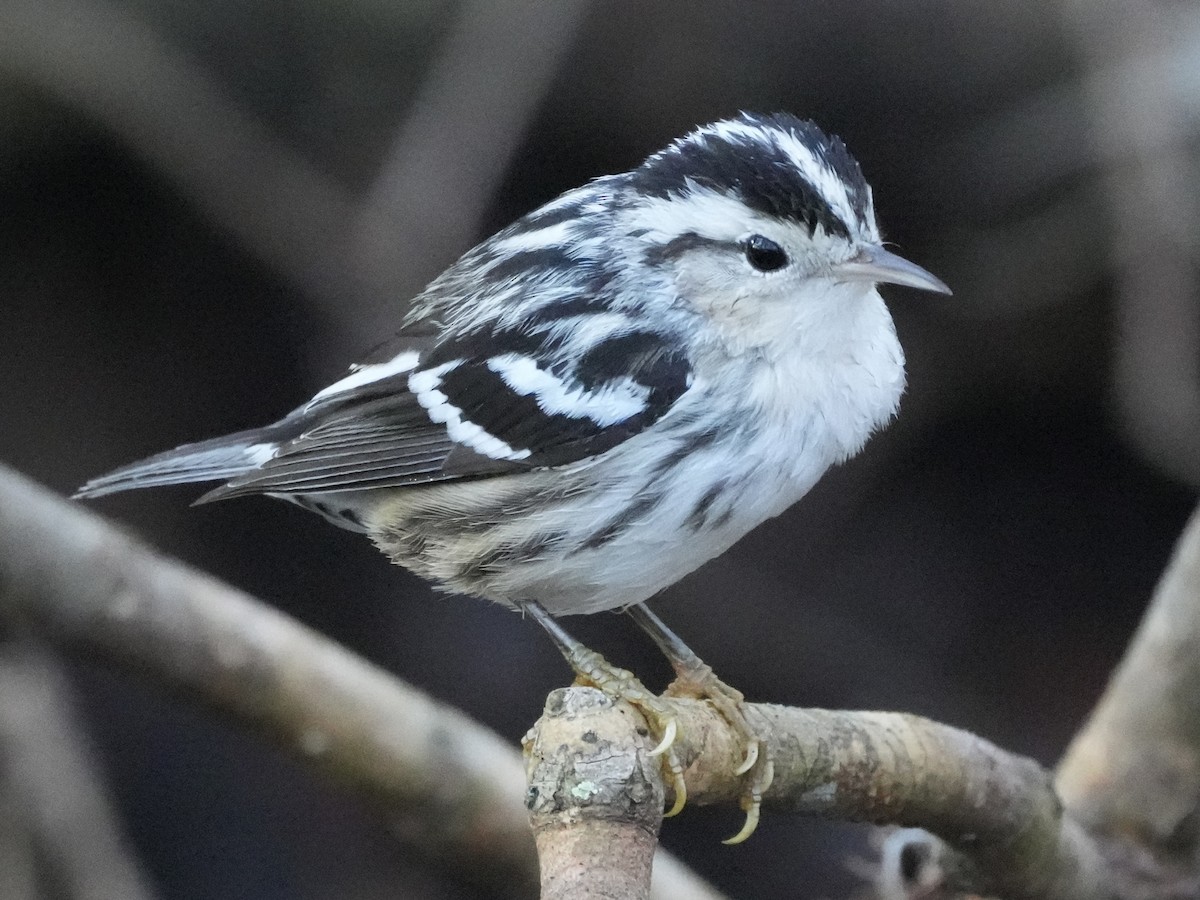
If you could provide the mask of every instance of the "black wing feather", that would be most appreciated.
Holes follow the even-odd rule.
[[[616,423],[601,424],[587,416],[545,411],[534,394],[517,392],[488,362],[503,353],[536,351],[537,344],[526,331],[508,342],[493,334],[491,355],[480,355],[477,336],[432,347],[419,371],[433,369],[435,364],[457,363],[442,375],[438,389],[463,419],[512,448],[521,458],[494,458],[452,439],[446,425],[433,421],[408,386],[408,372],[324,397],[284,419],[296,436],[282,444],[275,457],[257,469],[203,496],[199,502],[255,493],[308,493],[393,487],[453,479],[473,478],[566,464],[605,452],[658,420],[688,387],[690,368],[685,357],[664,336],[644,330],[602,341],[554,376],[586,390],[598,390],[618,378],[632,378],[648,390],[642,410]],[[468,358],[454,353],[468,348],[477,354]]]

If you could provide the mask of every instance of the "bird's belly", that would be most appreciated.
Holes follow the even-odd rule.
[[[699,458],[678,472],[667,498],[609,541],[578,553],[576,582],[582,590],[573,598],[558,598],[549,590],[539,600],[556,614],[586,613],[626,606],[646,600],[724,552],[762,522],[777,515],[801,499],[827,467],[827,462],[798,470],[789,459],[787,466],[771,460],[732,466],[723,458],[726,469],[719,478],[712,478],[712,463]],[[602,584],[590,586],[588,573],[595,571],[606,573]],[[656,487],[647,484],[646,490],[652,498]],[[561,579],[564,571],[554,573]]]
[[[760,522],[781,512],[805,494],[830,462],[808,447],[806,462],[787,455],[777,460],[755,452],[731,461],[725,450],[698,450],[669,468],[658,465],[661,460],[614,454],[575,469],[499,477],[471,485],[447,484],[398,491],[368,515],[371,537],[394,561],[435,582],[441,588],[514,606],[535,599],[555,615],[582,614],[624,607],[647,599],[723,552]]]
[[[601,546],[589,544],[590,535],[584,535],[577,551],[558,560],[527,564],[511,572],[519,583],[518,596],[535,599],[555,615],[583,614],[624,607],[650,598],[724,552],[766,517],[731,516],[702,530],[694,530],[681,522],[681,517],[673,511],[634,524]]]

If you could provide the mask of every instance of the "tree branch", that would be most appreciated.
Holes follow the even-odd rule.
[[[535,869],[516,755],[498,738],[284,616],[209,577],[160,557],[96,517],[0,467],[0,617],[143,671],[257,727],[323,772],[361,791],[382,809],[402,837],[463,878],[495,884],[533,883]],[[1096,714],[1064,762],[1059,778],[1070,811],[1065,814],[1046,771],[961,730],[902,713],[807,710],[752,704],[747,712],[773,752],[776,777],[764,800],[765,809],[925,828],[946,843],[933,848],[950,869],[977,872],[982,890],[1013,900],[1191,896],[1125,888],[1163,883],[1135,846],[1111,836],[1133,824],[1160,845],[1192,841],[1199,790],[1200,691],[1200,517],[1190,525],[1138,638]],[[547,716],[536,732],[530,766],[536,792],[528,794],[551,897],[583,879],[581,852],[591,882],[602,850],[619,853],[610,869],[630,891],[610,897],[642,897],[661,812],[661,771],[647,753],[640,718],[580,687],[552,694]],[[676,745],[692,803],[733,803],[739,800],[741,748],[725,722],[704,701],[675,700],[680,734]],[[654,897],[704,897],[707,890],[690,874],[664,887],[677,866],[659,857]],[[620,720],[613,730],[585,723],[614,709]]]
[[[1074,820],[1063,816],[1048,773],[1030,759],[1010,754],[969,733],[916,716],[895,713],[830,711],[751,704],[746,712],[773,754],[776,776],[764,799],[764,809],[855,821],[916,826],[932,831],[975,864],[988,888],[1007,898],[1053,898],[1057,900],[1100,900],[1119,897],[1108,866],[1095,842]],[[674,748],[684,766],[690,803],[731,805],[739,801],[743,780],[733,774],[742,758],[742,749],[725,721],[706,702],[674,699],[680,735]],[[555,747],[559,771],[549,775],[541,770],[553,760],[533,760],[537,784],[572,784],[574,761],[596,752],[588,730],[576,727],[571,744],[556,731],[554,741],[546,741],[535,729],[535,746]],[[610,759],[609,766],[626,771],[631,780],[625,794],[612,790],[618,812],[632,822],[640,809],[623,798],[639,792],[643,768],[626,755],[623,762]],[[535,830],[558,815],[571,819],[576,801],[570,789],[553,794],[554,810],[534,809]],[[562,707],[586,707],[589,701],[566,696],[556,701]],[[539,786],[539,801],[550,802]]]
[[[664,788],[658,761],[648,756],[655,743],[647,738],[640,714],[626,702],[615,703],[598,689],[577,687],[552,691],[528,749],[527,773],[529,786],[527,800],[541,866],[542,900],[639,900],[649,896],[651,868],[663,811]]]
[[[1130,647],[1090,719],[1070,746],[1057,773],[1057,787],[1068,809],[1090,827],[1112,834],[1133,834],[1156,850],[1190,857],[1197,848],[1200,804],[1200,514],[1198,510],[1189,522]]]
[[[0,638],[0,795],[8,794],[11,808],[3,810],[4,828],[0,828],[0,843],[24,844],[29,860],[21,861],[11,858],[13,847],[0,848],[0,897],[13,898],[43,896],[37,887],[39,870],[52,873],[52,886],[45,895],[79,900],[151,900],[155,895],[147,876],[141,871],[123,839],[100,778],[71,710],[72,696],[65,678],[53,659],[32,641]],[[9,879],[27,869],[28,884],[19,886]]]
[[[354,789],[383,813],[399,838],[462,879],[527,894],[537,882],[536,858],[527,820],[520,757],[501,738],[257,600],[206,575],[160,555],[97,516],[48,492],[0,465],[0,619],[28,626],[64,645],[91,652],[152,677],[250,725],[300,757],[315,770]],[[719,898],[718,894],[673,862],[664,860],[656,874],[655,898]]]
[[[915,826],[888,841],[875,891],[883,898],[995,896],[1052,900],[1194,900],[1200,893],[1195,869],[1200,832],[1200,509],[1186,529],[1140,629],[1098,708],[1065,757],[1056,779],[1063,804],[1047,771],[1031,760],[1008,753],[971,734],[915,716],[893,713],[808,710],[750,704],[748,714],[773,754],[776,776],[764,799],[764,808],[874,823]],[[662,777],[640,759],[644,749],[633,734],[597,750],[591,725],[563,733],[552,708],[586,707],[588,689],[576,688],[555,697],[535,735],[530,777],[540,805],[533,808],[535,828],[570,824],[585,832],[619,814],[651,836],[658,822],[646,824],[638,798],[646,772]],[[743,752],[726,723],[705,702],[675,699],[679,733],[676,743],[691,803],[731,803],[743,787],[734,773]],[[628,785],[605,786],[610,808],[601,814],[578,802],[579,765],[590,753],[604,759],[607,771],[627,773]],[[552,849],[587,845],[581,840],[555,835]],[[554,724],[554,741],[539,733]]]

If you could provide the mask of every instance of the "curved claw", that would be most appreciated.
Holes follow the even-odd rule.
[[[667,722],[662,739],[656,747],[647,754],[651,757],[660,756],[668,751],[674,743],[677,735],[678,727],[675,719],[671,718]]]
[[[674,795],[674,802],[671,808],[663,814],[663,818],[668,818],[678,815],[685,807],[687,800],[687,789],[683,777],[682,768],[672,753],[670,769],[672,777],[672,784]]]
[[[742,828],[736,835],[721,842],[727,845],[734,845],[742,843],[753,834],[759,824],[762,797],[774,780],[774,761],[767,757],[761,778],[757,779],[751,791],[743,797],[742,805],[747,815]],[[757,743],[753,747],[757,751]]]
[[[742,843],[752,835],[758,826],[760,815],[761,799],[757,792],[745,805],[746,819],[741,830],[734,836],[721,842],[726,845],[734,845]]]
[[[742,763],[734,770],[734,774],[738,776],[744,775],[752,769],[758,760],[760,752],[760,743],[757,739],[748,743],[747,748],[746,755]]]

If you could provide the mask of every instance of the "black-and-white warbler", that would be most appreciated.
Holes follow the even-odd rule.
[[[579,674],[642,705],[665,736],[658,749],[672,762],[678,810],[685,792],[669,746],[675,728],[667,706],[569,637],[551,617],[626,607],[668,654],[685,689],[711,698],[747,741],[748,819],[739,840],[752,831],[772,770],[741,710],[741,695],[725,686],[641,604],[801,498],[829,466],[851,456],[895,413],[904,384],[903,355],[877,282],[948,293],[942,281],[881,247],[870,187],[842,143],[792,115],[744,115],[695,130],[627,173],[595,180],[544,205],[466,253],[421,293],[396,336],[348,374],[275,424],[169,450],[87,483],[80,497],[182,482],[224,481],[200,501],[260,493],[289,500],[367,535],[391,558],[444,588],[525,610],[544,625]]]

